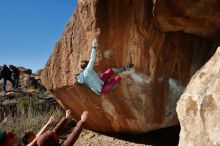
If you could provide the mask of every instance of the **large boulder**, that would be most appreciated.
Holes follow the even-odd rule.
[[[65,108],[70,108],[75,118],[79,119],[82,111],[88,110],[90,115],[86,127],[93,130],[103,132],[113,132],[142,133],[153,130],[178,124],[176,112],[176,103],[192,75],[209,59],[216,47],[214,42],[207,41],[195,35],[197,33],[189,34],[182,32],[162,32],[155,21],[153,10],[155,6],[152,0],[78,0],[77,7],[73,16],[68,23],[60,39],[56,45],[46,65],[41,74],[41,78],[43,83],[55,96],[58,102]],[[95,66],[95,70],[100,74],[110,67],[119,67],[127,64],[131,62],[134,64],[134,70],[120,75],[123,77],[120,85],[110,92],[99,96],[85,86],[81,86],[76,83],[75,76],[80,71],[79,66],[80,60],[85,59],[89,59],[91,51],[91,42],[97,34],[97,28],[101,33],[97,36],[99,44]]]
[[[194,146],[215,146],[220,145],[220,138],[219,134],[220,128],[220,86],[220,46],[215,54],[192,78],[186,89],[178,102],[177,106],[177,110],[178,116],[181,126],[180,139],[179,146],[193,145]]]

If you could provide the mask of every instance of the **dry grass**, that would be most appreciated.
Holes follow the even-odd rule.
[[[36,101],[29,97],[23,97],[25,98],[20,98],[20,99],[17,105],[16,111],[16,115],[12,113],[15,113],[13,108],[10,114],[5,116],[4,120],[0,123],[0,130],[7,130],[11,131],[15,133],[17,138],[18,146],[22,146],[21,138],[25,132],[30,131],[37,133],[41,128],[47,121],[52,114],[55,114],[55,120],[51,127],[53,127],[58,120],[64,115],[64,112],[60,107],[46,108],[47,110],[40,108],[40,103],[36,102]]]

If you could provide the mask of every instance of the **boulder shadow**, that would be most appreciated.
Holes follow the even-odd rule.
[[[157,130],[144,134],[140,135],[122,134],[109,134],[107,135],[118,139],[119,139],[123,140],[128,141],[139,144],[143,144],[155,146],[178,146],[179,138],[180,128],[179,124],[178,126],[174,126]]]

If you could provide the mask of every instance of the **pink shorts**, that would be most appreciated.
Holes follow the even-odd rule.
[[[112,68],[110,68],[106,70],[100,77],[100,78],[104,83],[103,87],[102,88],[101,93],[105,93],[108,92],[116,85],[121,81],[121,77],[118,75],[116,76],[110,80],[110,78],[114,73]]]

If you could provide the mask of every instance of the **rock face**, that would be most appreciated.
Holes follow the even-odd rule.
[[[214,56],[193,76],[189,84],[178,102],[177,106],[177,110],[178,116],[181,126],[180,140],[179,145],[182,146],[190,145],[197,146],[213,146],[220,145],[220,136],[219,138],[220,125],[219,121],[220,121],[220,78],[219,79],[220,71],[220,46],[216,52]]]
[[[208,37],[210,33],[199,30],[180,32],[182,29],[163,29],[163,22],[159,16],[160,11],[160,2],[149,0],[86,0],[78,0],[78,4],[73,16],[66,26],[64,32],[55,47],[41,75],[43,84],[52,92],[61,105],[72,110],[73,116],[79,119],[81,112],[88,109],[90,116],[86,127],[95,131],[108,132],[142,133],[153,130],[178,124],[175,108],[176,108],[176,103],[192,75],[208,60],[216,48],[213,43],[196,36],[198,33]],[[75,76],[80,71],[79,66],[80,60],[85,59],[89,59],[91,51],[91,42],[96,35],[98,40],[99,44],[95,66],[95,70],[100,74],[110,67],[119,67],[130,63],[134,63],[134,70],[127,73],[121,74],[122,78],[122,82],[111,92],[98,96],[85,86],[81,86],[76,83]],[[98,36],[96,33],[98,28],[101,32]],[[172,32],[161,32],[163,31],[174,31]],[[192,33],[187,35],[185,32]],[[185,28],[189,27],[185,24]]]
[[[214,0],[191,0],[193,1],[185,0],[154,0],[155,5],[154,10],[154,14],[157,25],[161,30],[166,32],[175,31],[182,31],[187,33],[191,33],[207,39],[215,39],[219,38],[220,30],[220,12],[219,8],[220,4],[220,1]]]

